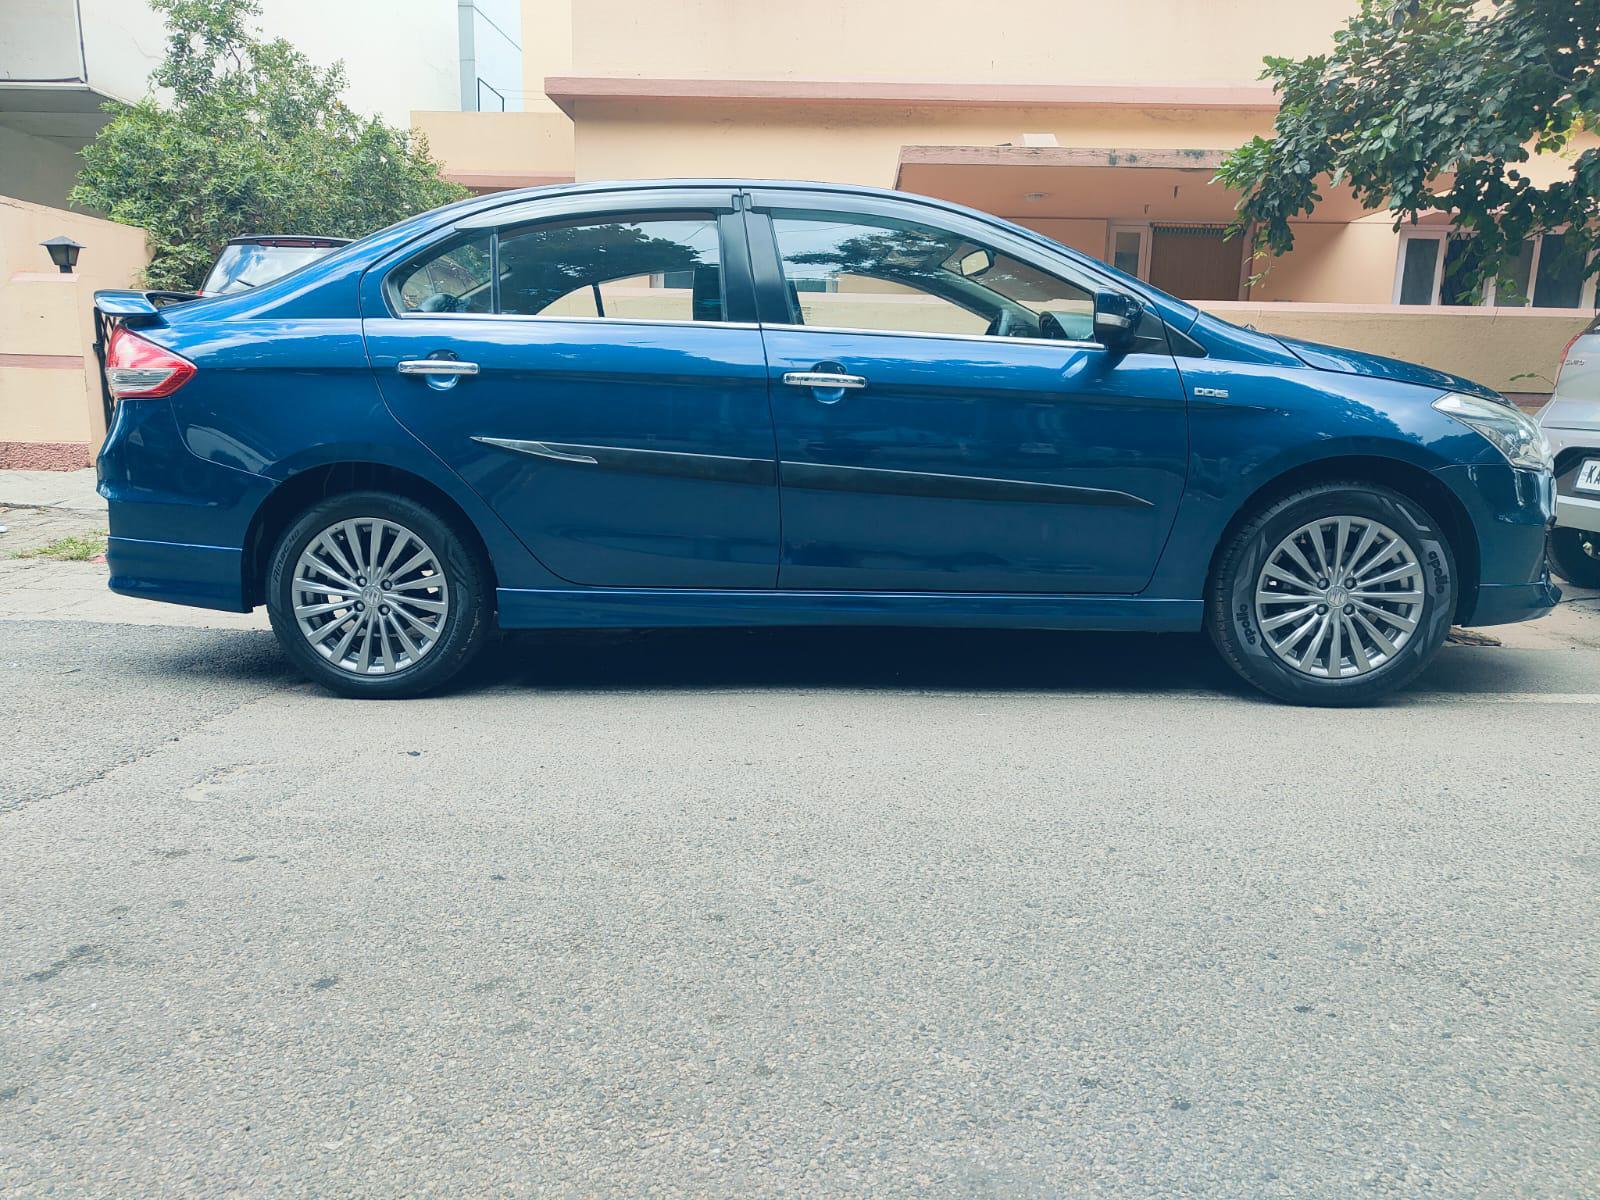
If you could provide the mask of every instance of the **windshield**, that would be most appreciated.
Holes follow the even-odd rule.
[[[204,295],[219,295],[257,287],[282,277],[331,253],[338,246],[276,246],[246,243],[226,246],[202,287]]]

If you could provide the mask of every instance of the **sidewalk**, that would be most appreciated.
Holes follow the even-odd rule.
[[[96,473],[92,468],[68,472],[12,470],[0,470],[0,508],[46,509],[91,514],[103,522],[107,508],[106,501],[96,493]]]

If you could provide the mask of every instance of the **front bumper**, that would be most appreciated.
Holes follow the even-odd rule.
[[[1465,505],[1477,543],[1476,586],[1464,589],[1455,622],[1466,626],[1482,626],[1530,620],[1546,613],[1560,600],[1560,589],[1552,582],[1547,555],[1547,533],[1555,515],[1555,494],[1548,474],[1514,468],[1507,464],[1455,466],[1437,471],[1437,476]]]

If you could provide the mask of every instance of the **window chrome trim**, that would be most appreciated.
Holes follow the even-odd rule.
[[[394,315],[393,319],[465,320],[499,322],[528,322],[576,324],[659,326],[689,326],[718,329],[732,329],[755,330],[761,328],[757,323],[743,322],[707,321],[688,319],[576,316],[550,316],[535,314],[402,312]]]
[[[1035,345],[1104,351],[1108,348],[1100,342],[1056,339],[996,336],[984,334],[937,333],[922,331],[903,331],[805,325],[785,323],[768,323],[759,327],[764,329],[821,333],[968,341],[988,343]]]

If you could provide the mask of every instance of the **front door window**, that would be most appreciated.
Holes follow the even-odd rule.
[[[1092,328],[1092,296],[1089,289],[955,233],[895,218],[777,210],[772,215],[772,224],[790,295],[790,324],[914,334],[1031,337],[1053,336],[1087,341]]]

